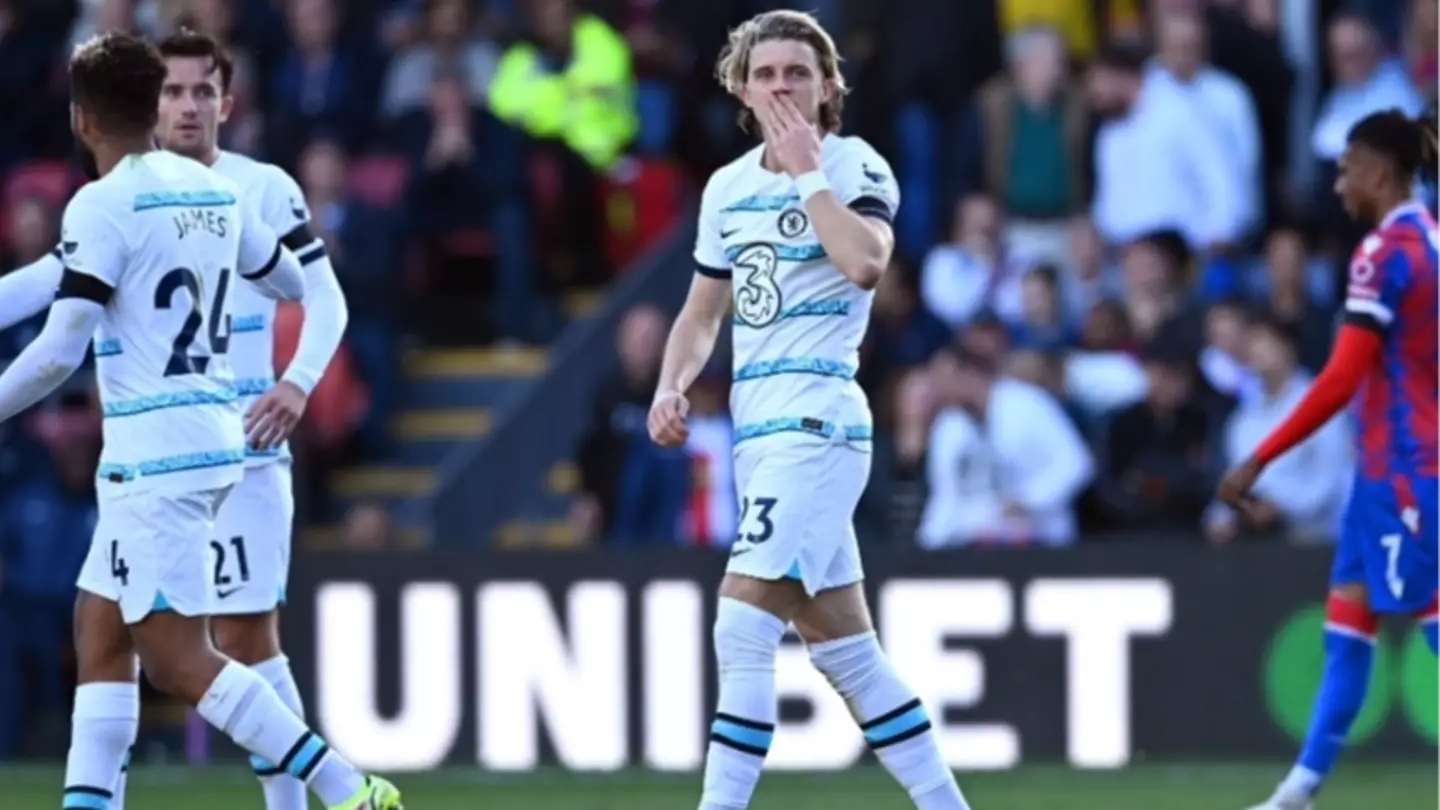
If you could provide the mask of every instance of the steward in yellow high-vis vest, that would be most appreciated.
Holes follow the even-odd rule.
[[[490,109],[500,119],[538,138],[560,140],[598,170],[608,169],[633,139],[639,126],[634,104],[634,78],[629,48],[621,36],[598,17],[580,13],[573,18],[570,51],[563,64],[532,41],[520,41],[504,51],[489,89]]]

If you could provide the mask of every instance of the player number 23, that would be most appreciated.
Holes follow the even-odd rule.
[[[164,372],[165,376],[205,373],[210,357],[227,354],[230,335],[230,315],[224,312],[231,271],[225,268],[220,271],[218,285],[209,304],[208,332],[210,352],[208,356],[192,357],[189,352],[205,319],[203,309],[203,291],[200,278],[193,270],[186,268],[175,268],[166,273],[160,280],[155,291],[154,306],[158,309],[170,309],[175,306],[175,294],[183,289],[189,293],[191,303],[189,312],[172,344],[172,352]]]
[[[770,514],[777,502],[777,498],[769,497],[743,497],[741,505],[741,510],[738,523],[740,528],[740,539],[744,541],[757,544],[766,542],[772,537],[775,527]],[[753,523],[758,525],[759,531],[746,531],[746,522],[753,505],[754,509]]]

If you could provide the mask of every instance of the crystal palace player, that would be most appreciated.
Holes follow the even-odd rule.
[[[1220,487],[1221,499],[1244,510],[1248,491],[1268,462],[1287,451],[1331,418],[1358,392],[1359,464],[1333,567],[1325,633],[1325,667],[1310,726],[1298,762],[1270,800],[1252,810],[1302,810],[1310,807],[1364,701],[1379,613],[1415,614],[1432,652],[1436,645],[1437,534],[1437,224],[1411,192],[1417,171],[1431,168],[1437,154],[1434,123],[1409,119],[1396,110],[1370,115],[1351,130],[1335,188],[1351,216],[1378,224],[1359,246],[1351,262],[1345,308],[1346,317],[1329,361],[1295,411],[1261,444],[1254,457],[1227,474]]]

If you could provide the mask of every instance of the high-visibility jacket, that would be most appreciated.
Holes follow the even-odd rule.
[[[511,46],[502,56],[489,91],[490,106],[495,116],[539,138],[560,139],[598,169],[608,168],[635,136],[638,126],[634,100],[634,79],[629,48],[621,36],[596,16],[585,14],[578,16],[573,27],[572,57],[562,73],[546,70],[539,48],[525,41]]]

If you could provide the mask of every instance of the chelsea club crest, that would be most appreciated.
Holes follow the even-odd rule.
[[[808,226],[808,217],[802,209],[792,208],[784,211],[780,214],[777,225],[779,233],[786,238],[793,238],[805,232]]]

